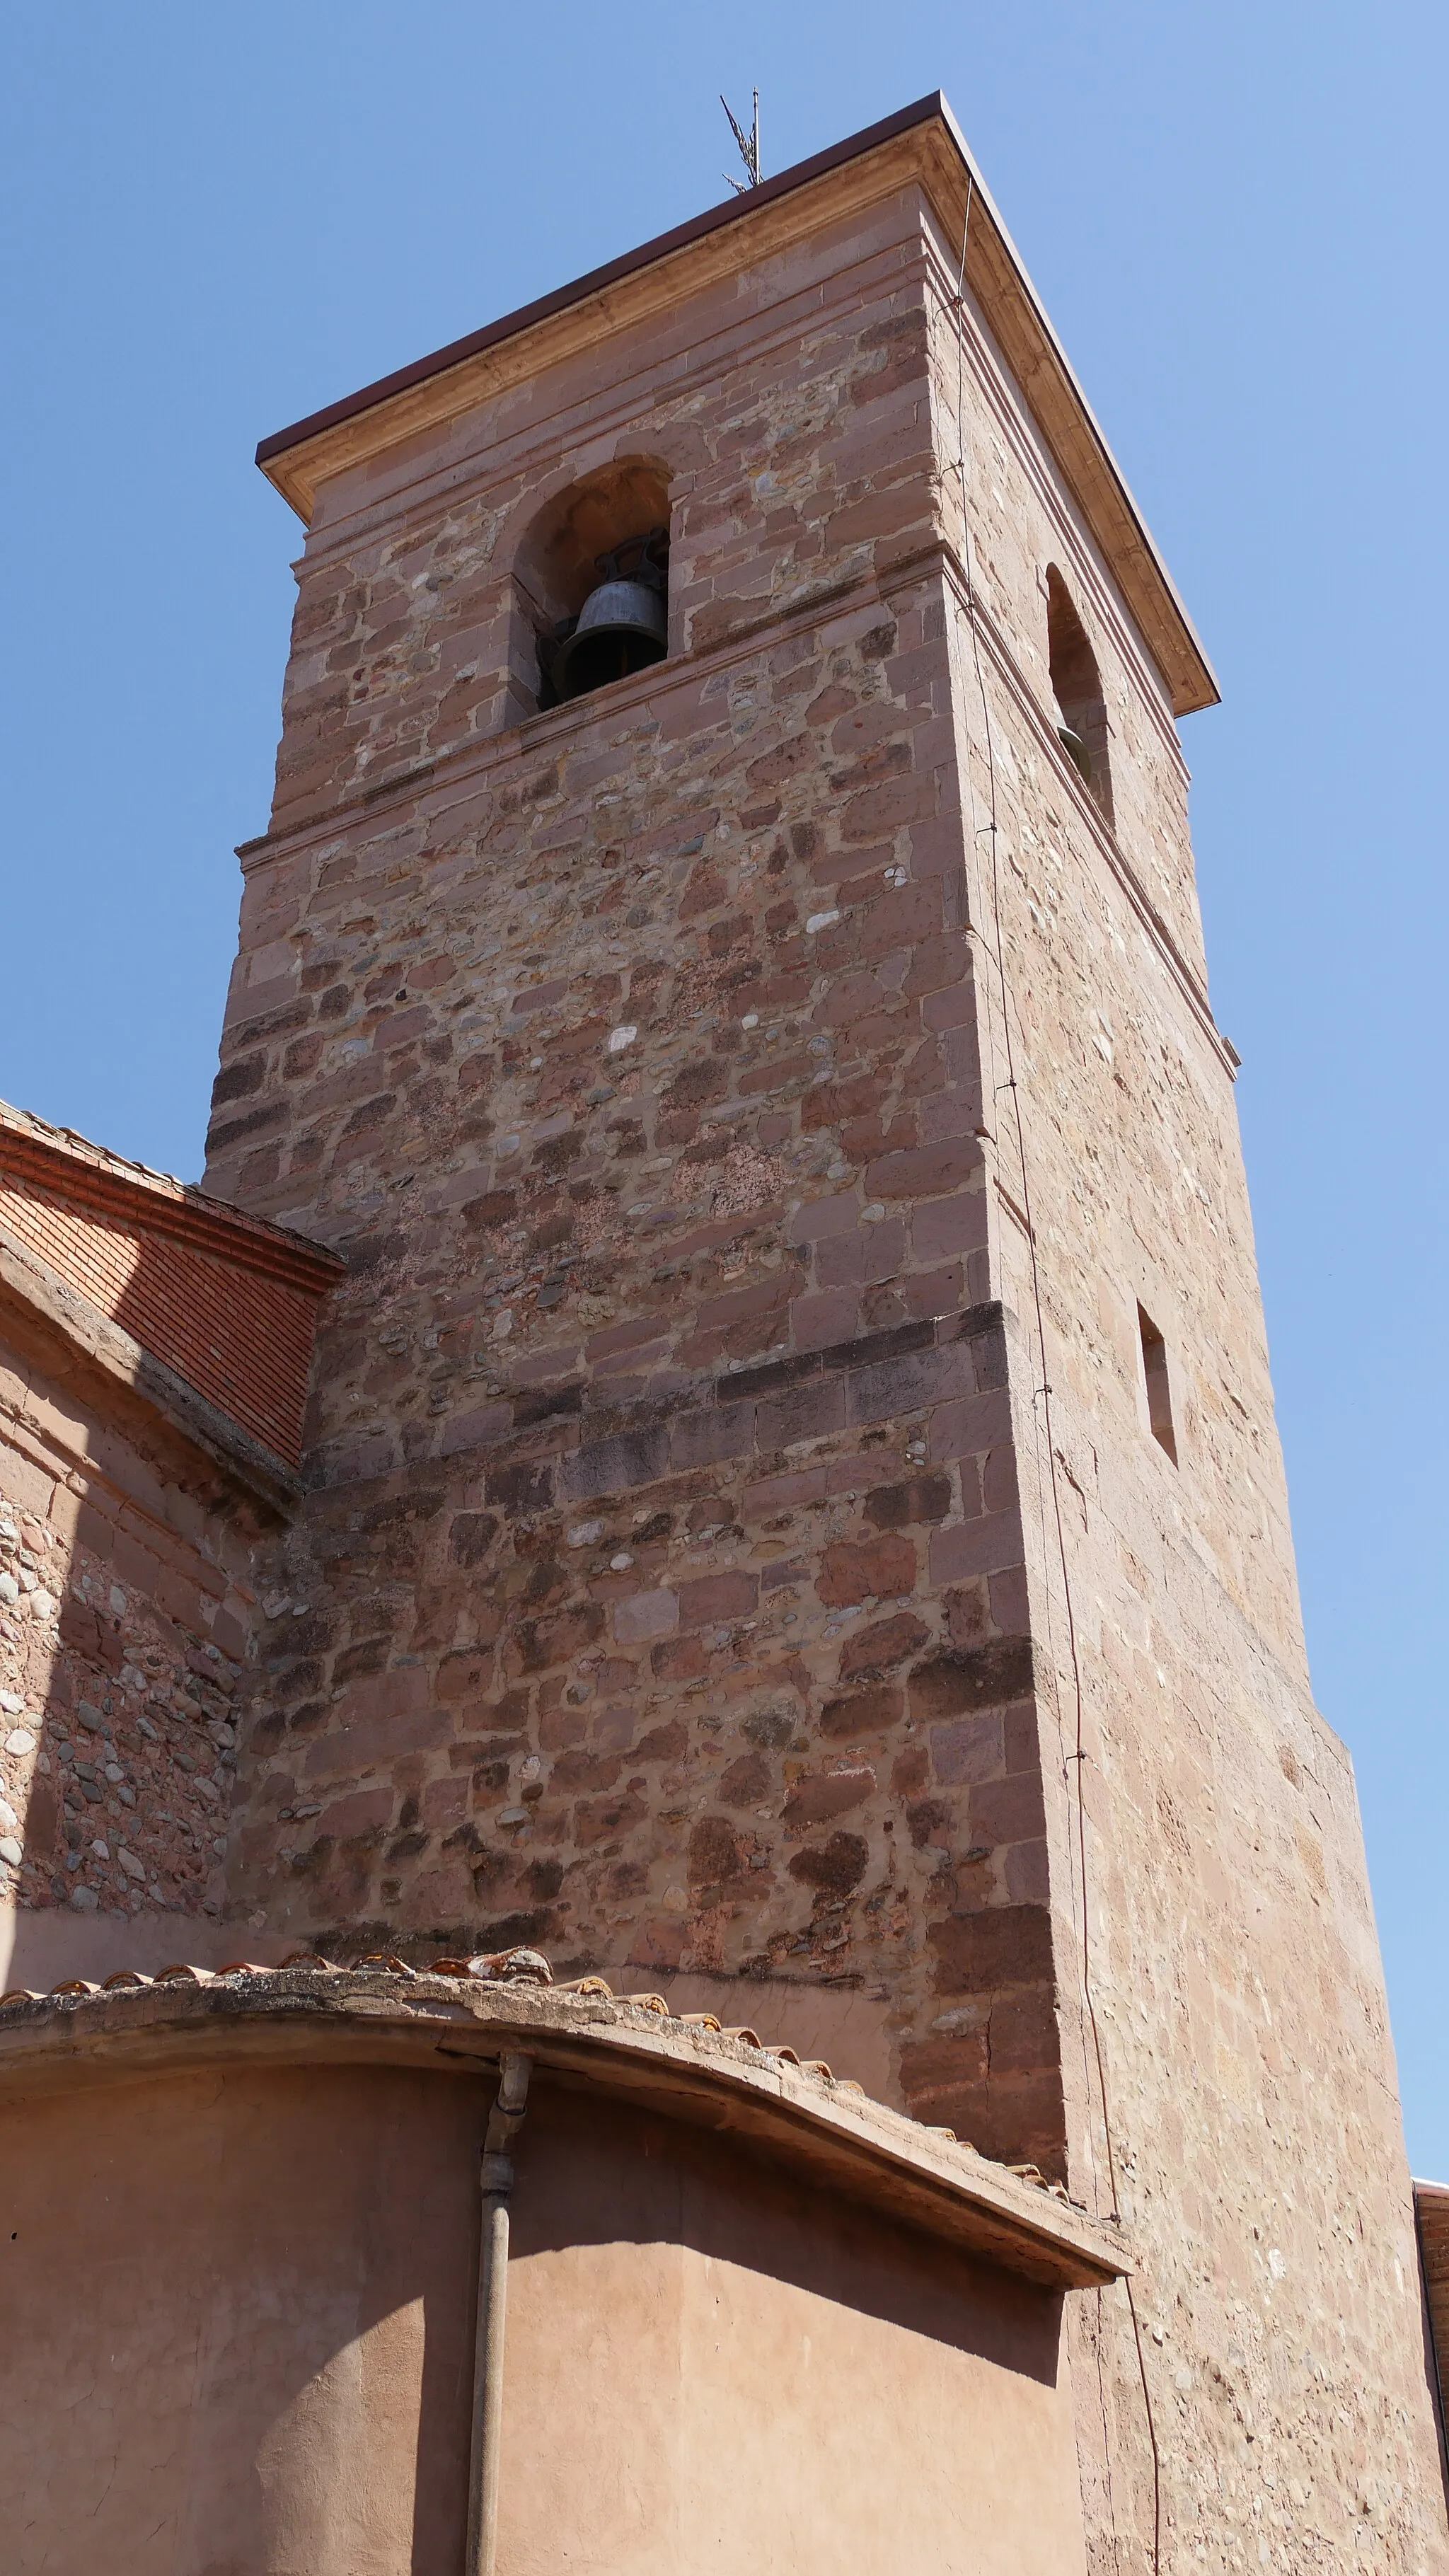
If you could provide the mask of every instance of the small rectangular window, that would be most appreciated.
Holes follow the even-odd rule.
[[[1138,1315],[1150,1426],[1154,1437],[1173,1462],[1177,1464],[1177,1446],[1173,1417],[1166,1345],[1162,1334],[1139,1303]]]

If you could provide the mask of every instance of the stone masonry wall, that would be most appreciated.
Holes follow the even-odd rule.
[[[980,648],[997,741],[996,919],[973,639],[963,619],[951,252],[914,191],[587,353],[324,488],[304,560],[272,831],[250,849],[207,1185],[333,1245],[350,1265],[324,1327],[308,1434],[309,1503],[272,1558],[227,1879],[233,1913],[332,1945],[541,1940],[559,1966],[678,1987],[806,2045],[840,1998],[877,2015],[896,2098],[1108,2205],[1105,2142],[1083,2030],[1074,1775],[1087,1805],[1087,1901],[1121,2204],[1140,2245],[1139,2315],[1165,2468],[1166,2564],[1443,2567],[1432,2428],[1418,2362],[1393,2074],[1347,1763],[1310,1708],[1226,1053],[1206,1012],[1182,762],[1159,680],[975,314],[962,330]],[[514,558],[568,482],[634,455],[660,464],[671,488],[671,662],[521,725]],[[1137,2364],[1116,2295],[1083,2311],[1073,2373],[1094,2566],[1144,2567],[1152,2492]],[[1046,565],[1066,579],[1098,663],[1109,717],[1114,834],[1058,749],[1046,693]],[[1174,1469],[1147,1426],[1137,1307],[1165,1334],[1180,1440]],[[1043,1428],[1047,1381],[1085,1699],[1080,1765]],[[1038,1348],[1015,1119],[1021,1109],[1048,1349]],[[1021,1088],[1008,1092],[998,933]]]
[[[36,1920],[59,1907],[79,1916],[219,1915],[250,1599],[248,1575],[256,1528],[195,1459],[189,1469],[172,1444],[120,1420],[108,1393],[38,1359],[23,1333],[7,1333],[0,1346],[0,1908],[18,1913],[0,1928],[13,1981],[52,1956]]]
[[[984,833],[967,903],[981,933],[982,1051],[997,1104],[988,1156],[1002,1220],[992,1283],[1012,1313],[1034,1317],[1034,1286],[1020,1172],[1023,1141],[1047,1345],[1029,1328],[1012,1388],[1035,1653],[1049,1754],[1043,1768],[1062,1998],[1071,2188],[1099,2209],[1113,2201],[1095,2058],[1081,2010],[1082,1888],[1075,1847],[1076,1770],[1085,1806],[1092,1980],[1121,2210],[1141,2254],[1136,2294],[1162,2467],[1163,2565],[1442,2566],[1445,2507],[1425,2372],[1407,2167],[1351,1766],[1312,1704],[1228,1058],[1203,1009],[1190,844],[1172,820],[1178,764],[1099,570],[1077,572],[1078,593],[1113,711],[1114,840],[1041,713],[1045,606],[1036,659],[1009,648],[1031,571],[1059,541],[1043,500],[1047,468],[1002,493],[1008,389],[968,422],[970,508],[980,583],[976,628],[995,751],[999,916]],[[1152,2467],[1138,2365],[1122,2301],[1076,2305],[1075,2375],[1091,2542],[1100,2565],[1150,2565]],[[972,622],[959,586],[953,644],[978,822],[993,810]],[[1169,1458],[1149,1423],[1139,1308],[1165,1336],[1178,1455]],[[1054,1510],[1060,1502],[1083,1689],[1085,1763],[1077,1765],[1073,1680]],[[934,358],[944,406],[954,410],[955,324],[938,311]],[[1018,1089],[1008,1094],[1000,980],[992,969],[999,926]],[[1039,1388],[1052,1387],[1053,1495]],[[959,548],[959,482],[946,509]]]
[[[351,1270],[322,1341],[311,1446],[318,1493],[279,1575],[235,1899],[327,1940],[533,1936],[576,1964],[760,1978],[876,1996],[907,2098],[981,2139],[1060,2165],[1062,2140],[1039,1781],[998,1320],[987,1313],[987,1224],[934,481],[920,207],[902,202],[820,252],[796,299],[722,297],[677,333],[682,393],[623,375],[615,402],[649,414],[619,430],[592,377],[573,461],[582,475],[635,446],[672,464],[672,628],[695,651],[643,682],[482,739],[467,761],[321,830],[293,825],[302,793],[335,795],[435,741],[442,670],[484,658],[516,547],[561,479],[552,461],[567,387],[461,476],[461,430],[399,501],[359,482],[351,521],[335,495],[308,544],[274,834],[252,854],[208,1181],[346,1251]],[[761,601],[797,597],[804,571],[842,604],[760,625]],[[461,529],[496,530],[486,596]],[[960,2041],[943,2062],[926,2033],[943,1999]],[[378,602],[374,664],[356,628]]]
[[[353,1087],[285,1032],[275,1059],[296,1072],[298,1146],[327,1176],[308,1221],[347,1247],[351,1266],[320,1343],[315,1501],[289,1541],[237,1884],[322,1938],[533,1938],[570,1963],[872,1984],[892,2008],[907,2095],[987,2140],[1061,2160],[1034,1722],[1004,1400],[1004,1328],[988,1301],[977,1072],[949,873],[896,884],[939,821],[931,704],[911,707],[939,595],[917,586],[751,668],[755,714],[779,691],[787,784],[732,824],[696,782],[734,744],[730,710],[686,677],[698,720],[660,752],[640,722],[577,709],[549,720],[561,753],[527,799],[498,795],[482,847],[449,803],[379,849],[372,825],[301,864],[322,879],[308,908],[305,974],[317,993],[349,993],[336,1052],[372,1020],[335,934],[361,907],[413,1014],[408,1043],[384,1053],[387,1106],[358,1119]],[[821,825],[802,718],[826,761],[862,709],[911,756],[901,820],[886,843],[869,774]],[[913,2034],[942,1979],[979,2047],[953,2051],[947,2100]],[[373,1233],[379,1152],[408,1173]],[[471,975],[449,952],[464,923]]]

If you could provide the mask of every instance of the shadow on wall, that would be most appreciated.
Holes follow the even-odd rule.
[[[535,2084],[513,2211],[512,2259],[592,2246],[677,2244],[714,2261],[793,2285],[815,2297],[1055,2387],[1060,2371],[1062,2301],[905,2226],[886,2228],[733,2139],[725,2168],[713,2137],[603,2098],[582,2099],[545,2079]]]
[[[1049,669],[1052,690],[1057,704],[1057,734],[1110,827],[1114,821],[1109,749],[1110,729],[1098,664],[1075,606],[1056,565],[1047,568]]]
[[[245,1495],[126,1385],[82,1367],[78,1353],[17,1317],[0,1349],[0,1932],[8,1936],[10,1979],[36,1984],[195,1954],[202,1921],[219,1927],[253,1555],[263,1525]],[[143,1917],[155,1929],[140,1960],[133,1933]]]
[[[430,2575],[461,2565],[468,2486],[481,2147],[493,2072],[257,2062],[231,2051],[136,2072],[101,2052],[86,2081],[0,2093],[0,2209],[9,2238],[0,2454],[20,2576],[92,2564],[139,2576],[158,2565],[351,2576],[362,2566]],[[720,2467],[718,2563],[814,2566],[819,2552],[792,2544],[765,2558],[731,2544],[729,2482],[783,2481],[797,2445],[803,2474],[792,2509],[807,2532],[830,2518],[829,2441],[858,2463],[860,2499],[915,2564],[946,2564],[940,2544],[968,2501],[991,2534],[1004,2504],[978,2467],[1015,2434],[1025,2519],[1075,2497],[1068,2426],[1050,2403],[1062,2386],[1062,2295],[828,2187],[807,2155],[785,2162],[596,2088],[577,2072],[531,2102],[513,2199],[503,2457],[512,2530],[539,2543],[516,2563],[560,2564],[555,2525],[599,2544],[568,2564],[662,2566],[691,2480]],[[1032,2566],[1078,2564],[1050,2532]],[[971,2563],[1028,2563],[987,2543]],[[872,2568],[901,2554],[868,2546]],[[924,2548],[910,2525],[929,2514]]]
[[[7,2342],[13,2358],[0,2413],[0,2472],[16,2515],[8,2564],[21,2576],[91,2563],[130,2576],[165,2565],[346,2575],[363,2562],[424,2575],[462,2564],[466,2496],[483,2093],[477,2082],[410,2073],[232,2068],[107,2085],[103,2120],[68,2087],[10,2100],[0,2112],[0,2197],[7,2237]],[[103,2413],[74,2399],[101,2377]]]
[[[17,1585],[16,1612],[0,1639],[4,1847],[11,1901],[19,1904],[9,1968],[13,1981],[138,1964],[131,1929],[139,1915],[160,1916],[155,1939],[171,1959],[196,1947],[177,1917],[218,1916],[241,1664],[178,1629],[144,1593],[78,1539],[69,1549],[49,1526],[0,1505],[0,1563]],[[41,1929],[37,1917],[59,1906],[79,1922],[69,1945]],[[94,1917],[117,1917],[116,1957],[101,1964]]]

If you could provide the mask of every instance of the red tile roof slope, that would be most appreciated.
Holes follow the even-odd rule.
[[[305,1238],[208,1197],[201,1191],[0,1102],[0,1228],[290,1468],[298,1466],[317,1307],[343,1267],[336,1256]]]

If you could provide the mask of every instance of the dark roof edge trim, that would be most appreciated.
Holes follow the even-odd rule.
[[[935,116],[943,118],[958,143],[962,141],[944,96],[937,91],[722,205],[716,206],[538,299],[327,406],[259,442],[255,459],[259,467],[319,434],[479,354],[754,211],[773,202]]]
[[[936,91],[721,205],[715,207],[535,301],[261,440],[255,462],[264,471],[289,452],[495,347],[671,255],[726,228],[916,128],[938,121],[949,137],[969,178],[972,205],[980,209],[1000,244],[1033,320],[1098,452],[1154,580],[1161,587],[1197,675],[1183,694],[1171,688],[1176,713],[1220,702],[1218,681],[1192,620],[943,92]],[[1111,545],[1094,524],[1095,537],[1110,557]]]

